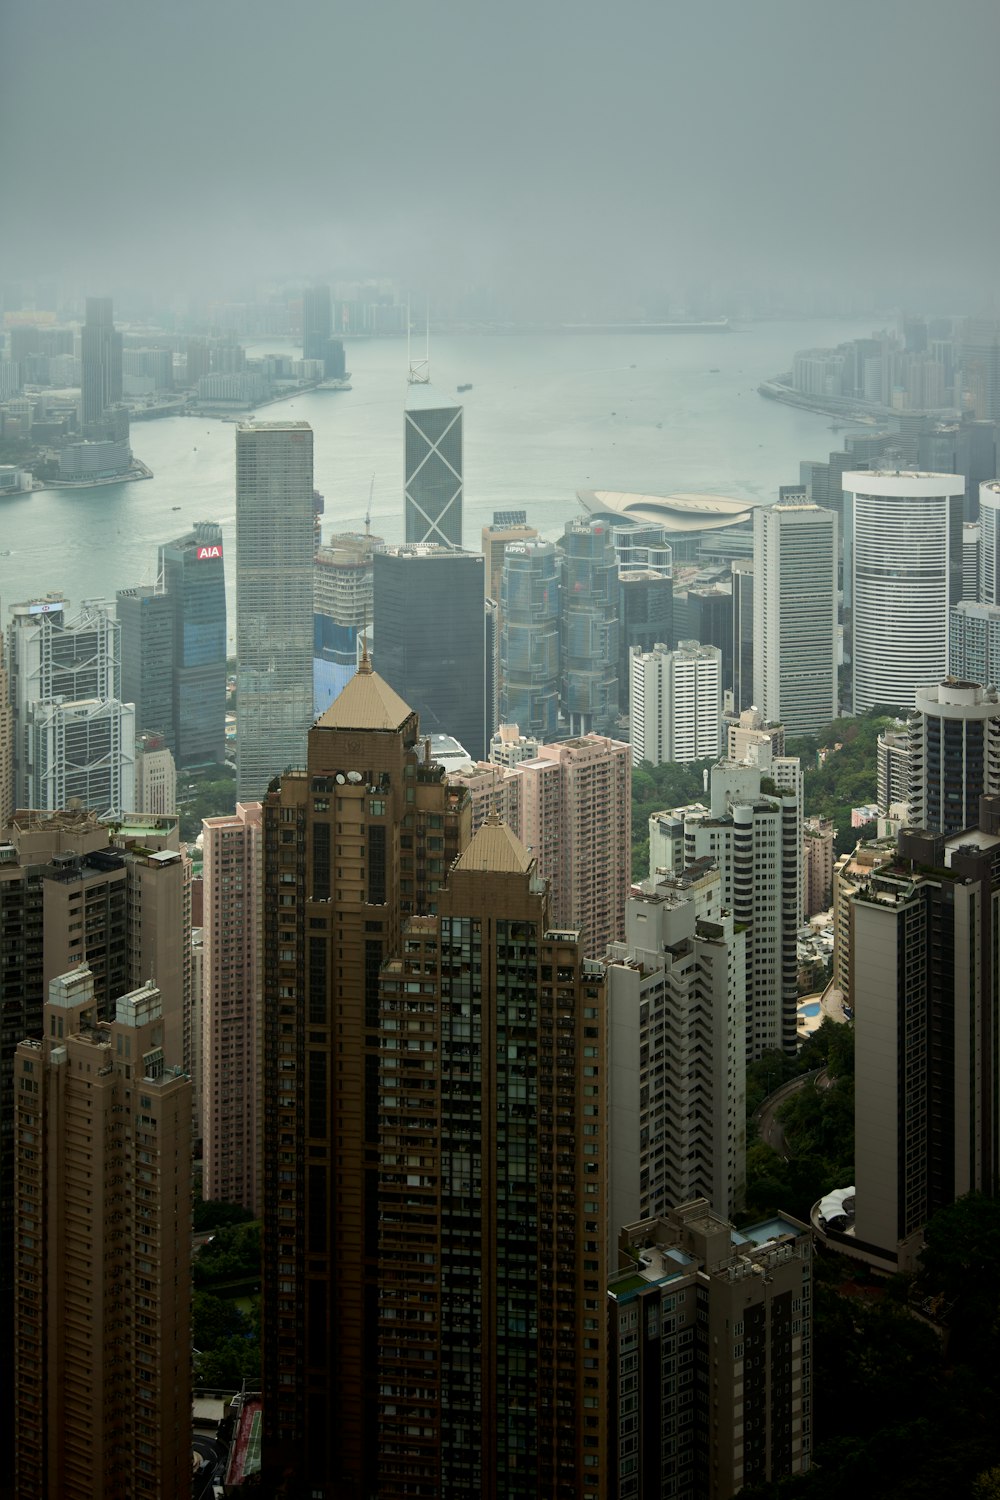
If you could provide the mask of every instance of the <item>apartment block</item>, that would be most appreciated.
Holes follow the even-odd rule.
[[[852,898],[852,988],[857,1044],[855,1123],[857,1141],[855,1235],[858,1242],[904,1270],[913,1268],[924,1225],[933,1213],[968,1192],[993,1192],[1000,1158],[1000,1116],[996,1107],[998,990],[997,936],[1000,931],[1000,797],[982,797],[978,827],[950,837],[912,829],[900,831],[897,860],[882,867]]]
[[[604,1324],[607,1084],[602,965],[586,961],[579,932],[551,929],[545,889],[534,859],[508,827],[492,814],[453,866],[436,916],[412,916],[404,926],[398,955],[383,967],[380,980],[378,1406],[378,1494],[388,1500],[419,1494],[598,1500],[603,1497],[607,1462],[606,1333]]]
[[[258,1213],[260,1186],[257,1165],[259,1028],[259,973],[261,804],[237,804],[234,815],[203,819],[204,900],[202,933],[201,1058],[200,1092],[203,1162],[202,1197],[236,1203]]]
[[[522,762],[518,768],[521,784],[521,819],[517,834],[537,858],[539,874],[549,882],[555,924],[583,931],[586,956],[601,957],[609,942],[619,941],[624,933],[625,902],[630,882],[631,848],[631,779],[630,746],[594,733],[544,746],[535,760]]]
[[[852,926],[854,909],[850,899],[856,890],[868,884],[874,873],[880,866],[891,862],[895,855],[895,838],[858,842],[852,853],[839,856],[834,863],[832,882],[832,901],[834,918],[833,983],[841,992],[848,1010],[853,1006],[852,993]]]
[[[295,1476],[315,1497],[364,1496],[374,1491],[378,1463],[378,1325],[380,1042],[379,978],[383,961],[399,953],[402,924],[412,914],[435,915],[446,873],[471,836],[471,807],[464,791],[448,784],[445,771],[420,753],[418,717],[363,658],[357,672],[308,734],[308,768],[284,774],[263,803],[262,1009],[263,1349],[263,1458],[267,1474]]]
[[[14,1399],[15,1406],[17,1495],[24,1500],[96,1500],[126,1494],[145,1500],[188,1494],[191,1481],[191,1085],[181,1067],[167,1061],[160,995],[152,983],[115,999],[111,1021],[100,1021],[91,973],[84,965],[51,980],[41,1039],[20,1042],[16,1055],[16,1248]]]
[[[722,716],[722,656],[718,647],[683,639],[673,651],[660,644],[648,652],[634,646],[629,656],[632,759],[633,766],[647,761],[654,765],[713,758],[719,754]]]
[[[795,1051],[797,987],[796,937],[801,907],[801,795],[792,789],[779,787],[757,764],[720,762],[711,771],[711,798],[709,814],[692,813],[684,819],[684,864],[706,856],[718,865],[722,879],[722,902],[747,929],[747,1059],[752,1060],[770,1048]]]
[[[722,910],[720,872],[705,859],[626,902],[626,941],[608,946],[607,956],[610,1089],[610,1227],[616,1245],[620,1224],[663,1215],[671,1204],[705,1197],[717,1212],[729,1217],[742,1206],[745,1187],[746,940],[729,911]]]
[[[669,1496],[673,1500],[727,1500],[745,1487],[805,1472],[810,1466],[812,1446],[812,1239],[808,1228],[784,1213],[738,1231],[701,1198],[622,1229],[620,1270],[609,1282],[608,1302],[613,1375],[612,1454],[607,1493],[611,1500],[645,1500],[651,1496]]]
[[[820,818],[810,818],[805,821],[803,832],[803,914],[807,918],[827,910],[831,905],[834,861],[835,828],[832,821]]]
[[[449,772],[449,783],[463,788],[469,793],[472,809],[472,831],[476,832],[494,811],[504,823],[515,828],[520,827],[520,802],[521,780],[516,771],[505,766],[481,761],[471,767]]]

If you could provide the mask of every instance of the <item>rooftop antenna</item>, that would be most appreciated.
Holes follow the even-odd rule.
[[[425,356],[421,359],[413,359],[411,352],[411,325],[409,303],[407,310],[408,384],[429,384],[429,297],[425,313]]]

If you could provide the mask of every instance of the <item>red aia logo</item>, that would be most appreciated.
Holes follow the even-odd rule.
[[[197,554],[198,560],[218,558],[221,559],[223,554],[221,545],[204,545],[198,547]]]

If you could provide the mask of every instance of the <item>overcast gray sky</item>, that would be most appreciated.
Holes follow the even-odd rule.
[[[638,305],[685,284],[855,286],[903,300],[917,293],[985,302],[998,274],[1000,130],[1000,0],[513,0],[169,0],[7,0],[0,8],[0,194],[4,225],[0,264],[8,275],[44,271],[109,287],[148,278],[169,287],[245,282],[249,275],[333,274],[346,267],[399,276],[415,285],[493,284],[505,297]]]

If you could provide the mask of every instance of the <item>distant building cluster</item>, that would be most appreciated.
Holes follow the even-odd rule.
[[[1000,322],[980,319],[965,320],[904,318],[901,333],[884,331],[828,349],[801,350],[794,355],[789,386],[802,396],[847,403],[861,403],[878,412],[966,412],[976,418],[992,421],[1000,420]]]

